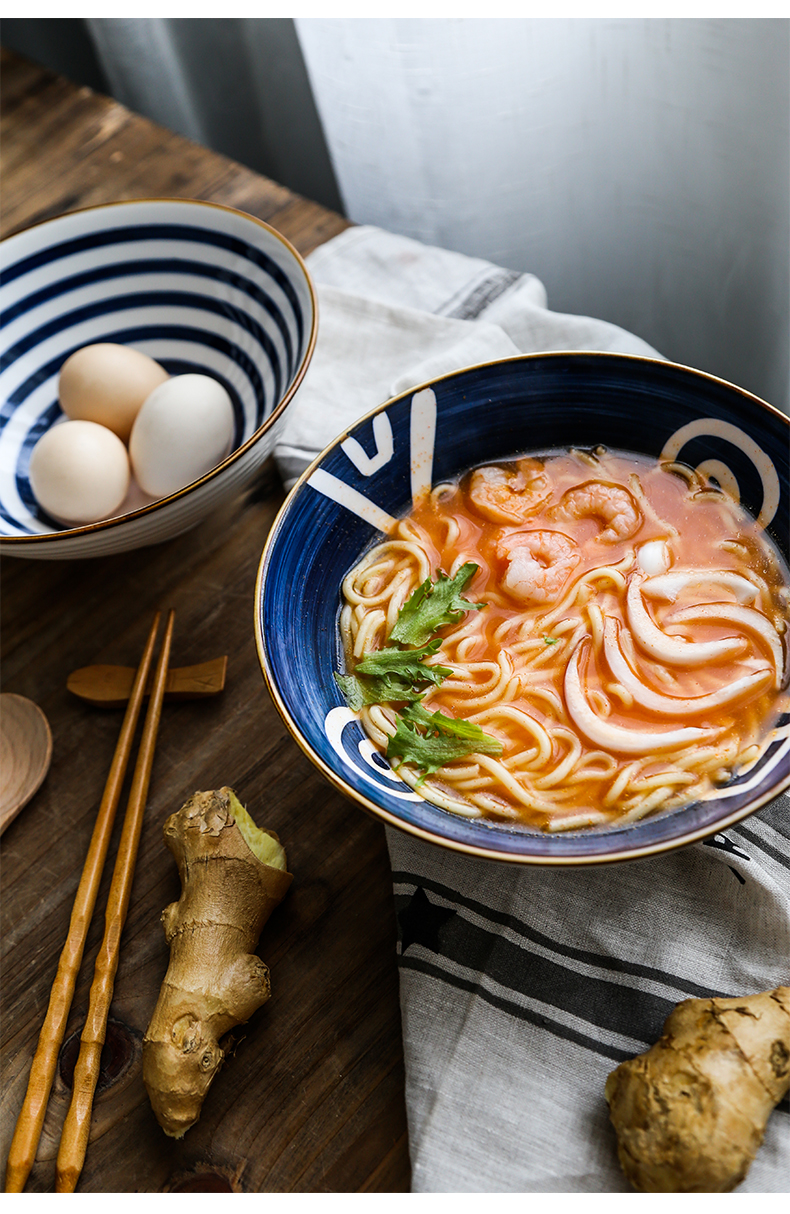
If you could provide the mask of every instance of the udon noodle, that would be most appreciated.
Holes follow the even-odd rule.
[[[442,629],[440,646],[426,664],[449,668],[450,674],[423,696],[424,708],[474,723],[502,744],[500,755],[468,753],[425,779],[418,767],[403,762],[398,773],[428,799],[453,812],[557,831],[632,820],[709,796],[723,782],[756,762],[783,701],[788,595],[784,571],[773,547],[743,508],[717,486],[686,467],[601,448],[514,460],[473,470],[454,484],[439,484],[402,520],[392,536],[369,551],[344,580],[340,624],[349,672],[369,653],[385,648],[399,612],[416,588],[441,570],[451,578],[468,561],[478,567],[464,594],[471,602],[485,602]],[[359,717],[369,737],[384,752],[397,726],[398,704],[380,703],[363,706]]]

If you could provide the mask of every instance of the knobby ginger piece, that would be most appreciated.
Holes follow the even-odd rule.
[[[729,1192],[743,1181],[760,1146],[769,1114],[790,1088],[790,986],[780,986],[774,990],[740,998],[689,999],[680,1003],[667,1018],[661,1039],[647,1052],[618,1066],[607,1078],[605,1093],[618,1139],[618,1155],[625,1175],[637,1190],[645,1192]]]
[[[244,1022],[270,997],[269,969],[254,953],[263,925],[284,896],[293,878],[286,870],[286,855],[276,834],[257,827],[230,787],[194,794],[164,825],[164,841],[176,860],[182,887],[181,898],[163,911],[162,921],[171,952],[168,969],[143,1044],[143,1078],[155,1115],[166,1134],[179,1139],[198,1119],[205,1096],[231,1043],[227,1036],[233,1027]]]

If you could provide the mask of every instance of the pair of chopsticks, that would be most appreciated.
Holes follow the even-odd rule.
[[[156,614],[135,679],[105,786],[72,911],[67,938],[63,948],[31,1070],[25,1099],[16,1125],[6,1168],[6,1192],[21,1192],[33,1166],[101,878],[153,656],[161,616]],[[105,932],[95,966],[88,1011],[74,1073],[71,1102],[63,1128],[57,1162],[56,1192],[74,1192],[82,1169],[87,1149],[92,1107],[119,957],[120,939],[128,908],[168,670],[175,612],[170,611],[155,674],[135,767],[105,914]]]

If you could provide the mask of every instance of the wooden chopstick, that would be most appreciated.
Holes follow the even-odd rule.
[[[74,1192],[81,1173],[87,1149],[94,1094],[99,1075],[100,1061],[119,957],[120,940],[128,908],[167,676],[175,612],[170,610],[142,734],[105,914],[105,933],[96,961],[86,1021],[81,1037],[81,1046],[74,1072],[71,1101],[63,1128],[56,1169],[56,1192]]]
[[[83,870],[75,897],[66,941],[63,947],[30,1073],[26,1095],[17,1121],[6,1167],[6,1192],[21,1192],[34,1163],[59,1054],[62,1044],[107,853],[151,665],[160,616],[156,613],[137,672],[98,811]]]

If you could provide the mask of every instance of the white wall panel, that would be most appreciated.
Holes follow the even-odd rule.
[[[667,355],[735,381],[788,409],[788,302],[790,270],[788,111],[789,101],[790,21],[763,19],[465,19],[297,19],[296,25],[348,217],[538,274],[547,286],[551,308],[601,317],[631,329]]]

